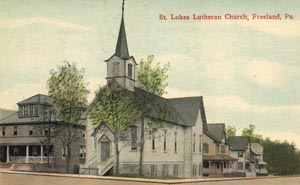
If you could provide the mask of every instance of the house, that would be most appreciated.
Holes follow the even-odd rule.
[[[0,162],[2,166],[9,167],[14,170],[46,171],[59,172],[65,172],[66,160],[66,151],[60,139],[53,137],[53,130],[61,127],[61,125],[55,113],[55,109],[53,107],[52,100],[48,95],[37,94],[25,100],[18,102],[18,110],[0,120]],[[71,164],[74,173],[75,168],[85,161],[84,130],[84,126],[82,126],[79,131],[83,136],[76,142],[72,148],[72,157]]]
[[[151,94],[135,86],[135,69],[137,64],[133,56],[129,55],[125,29],[124,17],[123,12],[121,22],[115,53],[108,59],[104,61],[107,63],[107,84],[116,83],[124,89],[132,93],[133,96],[155,96],[155,100],[163,107],[167,107],[169,114],[163,117],[153,111],[145,120],[145,139],[143,158],[143,176],[151,177],[172,178],[198,178],[202,176],[202,149],[203,127],[206,123],[206,119],[203,100],[203,97],[192,97],[168,99]],[[104,123],[97,127],[94,127],[92,121],[88,118],[86,124],[86,135],[87,157],[85,165],[81,166],[81,172],[84,174],[105,175],[109,175],[113,173],[116,161],[115,157],[114,134],[114,130]],[[120,175],[136,176],[138,174],[139,154],[139,139],[141,128],[141,123],[139,119],[133,126],[128,129],[129,140],[121,140],[120,147],[121,148],[119,160],[120,168]],[[167,125],[165,128],[156,130],[149,129],[152,118],[158,119]],[[92,103],[90,108],[94,105]]]
[[[261,144],[255,143],[251,143],[251,149],[254,154],[254,157],[256,161],[255,160],[256,165],[255,163],[256,175],[259,176],[264,176],[268,175],[267,167],[266,169],[267,164],[268,163],[264,162],[263,157],[263,146],[259,145]]]
[[[254,153],[252,152],[250,142],[248,137],[244,136],[237,136],[233,137],[229,137],[228,141],[230,152],[230,156],[231,156],[238,159],[238,161],[234,163],[233,169],[240,175],[238,176],[248,176],[246,177],[252,176],[256,176],[255,163]]]
[[[223,123],[218,123],[214,124],[207,124],[206,128],[205,126],[204,128],[203,147],[203,176],[206,177],[225,177],[234,176],[233,164],[237,159],[229,155],[229,148],[227,142],[226,144],[226,139],[225,124]]]

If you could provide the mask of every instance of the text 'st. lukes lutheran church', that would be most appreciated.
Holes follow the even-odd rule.
[[[158,97],[160,103],[170,107],[170,116],[163,119],[168,125],[167,129],[161,130],[151,134],[146,133],[145,137],[146,139],[144,148],[143,167],[143,176],[155,177],[196,178],[202,176],[202,128],[206,126],[206,121],[204,107],[202,97],[193,97],[169,99]],[[86,145],[87,147],[87,154],[86,163],[82,169],[83,173],[91,173],[99,175],[112,174],[115,163],[115,153],[113,129],[104,124],[96,128],[92,125],[92,121],[87,119],[86,129],[87,135]],[[145,92],[135,86],[135,69],[136,63],[134,57],[129,55],[125,29],[124,16],[124,3],[122,9],[122,18],[115,53],[107,61],[107,83],[113,81],[117,82],[120,86],[129,90],[136,94]],[[138,174],[139,154],[139,149],[138,147],[141,123],[138,120],[130,129],[130,142],[129,146],[127,141],[121,144],[122,149],[120,153],[120,174],[125,175],[134,176]],[[150,119],[146,118],[145,123],[145,128]]]

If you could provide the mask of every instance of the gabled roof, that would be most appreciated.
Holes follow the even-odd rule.
[[[223,123],[216,123],[212,124],[207,124],[208,128],[208,132],[209,132],[213,135],[219,140],[221,141],[224,137],[224,140],[226,136],[225,135],[225,124]]]
[[[227,142],[229,145],[231,150],[238,151],[245,151],[247,148],[250,142],[249,143],[249,138],[245,136],[234,136],[236,137],[232,137],[228,138]]]
[[[127,91],[134,96],[147,97],[149,96],[153,101],[155,101],[159,108],[155,108],[151,110],[148,114],[149,117],[165,121],[169,123],[184,126],[195,126],[198,115],[200,108],[202,122],[206,124],[206,120],[204,106],[202,97],[195,97],[177,98],[167,99],[160,96],[155,95],[138,88],[136,86],[133,92],[128,90]],[[89,107],[85,113],[86,116],[88,113],[97,102],[97,98],[95,97],[89,106]],[[166,114],[161,114],[162,110],[166,112]]]
[[[33,96],[17,103],[18,105],[29,104],[37,103],[42,104],[52,105],[53,100],[50,96],[41,94],[37,94]]]
[[[178,98],[174,98],[168,99],[171,104],[180,115],[185,121],[187,125],[186,126],[194,126],[197,120],[199,111],[203,102],[203,100],[201,96],[197,96],[199,97],[190,97]],[[201,118],[205,119],[207,118],[203,117]]]
[[[251,146],[251,150],[256,154],[263,154],[263,146],[259,145],[261,144],[256,143],[252,143],[250,144]]]

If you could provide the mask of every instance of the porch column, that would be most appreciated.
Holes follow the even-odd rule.
[[[41,145],[41,161],[39,162],[43,163],[43,145]]]
[[[29,147],[30,146],[26,145],[26,158],[25,163],[28,163],[29,161]]]
[[[9,146],[7,144],[7,162],[8,164],[10,162],[9,157],[10,159],[9,152]]]

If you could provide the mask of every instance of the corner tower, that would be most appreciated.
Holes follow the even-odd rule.
[[[118,83],[120,86],[129,90],[134,91],[135,83],[135,71],[136,65],[137,65],[135,60],[134,57],[129,55],[128,46],[126,36],[124,20],[124,0],[123,0],[122,7],[122,15],[120,28],[116,47],[115,52],[109,59],[105,60],[106,63],[107,61],[107,75],[106,79],[108,84],[114,81]]]

